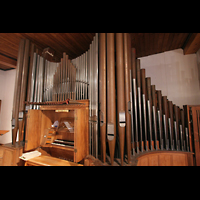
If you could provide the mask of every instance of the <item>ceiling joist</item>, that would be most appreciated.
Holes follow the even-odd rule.
[[[1,54],[0,55],[0,69],[4,70],[11,69],[15,69],[17,64],[17,61],[16,60],[9,57],[5,55]]]
[[[188,39],[187,44],[186,42],[184,49],[183,47],[184,55],[195,53],[196,53],[200,47],[200,33],[192,33]]]

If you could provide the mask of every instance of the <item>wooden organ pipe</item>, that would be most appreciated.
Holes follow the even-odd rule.
[[[32,96],[29,95],[33,94],[31,92],[32,86],[31,88],[32,84],[32,80],[33,82],[35,78],[34,79],[34,75],[32,78],[33,65],[34,55],[35,50],[35,46],[32,42],[31,44],[30,57],[30,63],[28,73],[28,81],[27,90],[27,94],[26,98],[27,100],[32,99]],[[35,70],[34,71],[35,73]]]
[[[140,61],[138,58],[136,61],[136,76],[137,92],[137,96],[138,108],[136,108],[134,109],[138,109],[138,121],[139,133],[137,134],[135,134],[135,138],[136,148],[137,153],[139,153],[139,135],[141,140],[143,131],[142,120],[142,115],[141,98],[141,84],[140,67]]]
[[[130,34],[126,33],[124,33],[124,58],[125,76],[125,101],[126,113],[125,111],[126,117],[126,139],[127,153],[127,157],[128,163],[130,163],[131,157],[131,121],[132,103],[132,93],[130,92],[131,90],[132,85],[131,82],[132,79],[131,74],[131,41]]]
[[[147,95],[147,120],[148,118],[147,122],[148,126],[147,125],[148,129],[147,128],[148,132],[148,138],[147,136],[149,144],[150,148],[150,150],[153,150],[154,142],[153,144],[152,135],[153,134],[152,131],[152,107],[151,92],[151,78],[149,77],[146,78]]]
[[[107,71],[106,64],[106,34],[104,33],[100,33],[99,36],[99,95],[100,113],[100,129],[101,145],[101,149],[102,161],[105,162],[106,162],[106,134],[107,124],[106,105],[107,105],[106,100],[106,69]]]
[[[174,133],[173,129],[174,130],[173,115],[173,105],[172,101],[168,101],[169,116],[168,119],[169,133],[170,140],[171,150],[174,150],[175,146],[174,148]]]
[[[149,148],[148,149],[147,133],[147,117],[146,112],[147,114],[146,109],[147,111],[146,107],[147,95],[146,90],[145,73],[145,69],[141,69],[140,74],[141,78],[141,82],[142,96],[142,116],[143,128],[144,126],[143,130],[143,134],[141,136],[141,150],[143,153],[144,146],[144,142],[142,141],[145,141],[145,148],[147,152]]]
[[[174,105],[174,118],[175,118],[174,122],[174,126],[175,130],[173,131],[175,131],[176,149],[179,150],[180,150],[180,146],[179,133],[179,128],[178,113],[178,106]]]
[[[114,162],[115,145],[116,139],[116,108],[115,85],[115,54],[114,33],[107,33],[107,136],[109,148],[111,164],[112,166]]]
[[[162,94],[160,90],[158,90],[157,93],[158,109],[158,114],[157,112],[158,116],[158,123],[159,131],[159,135],[160,149],[162,150],[164,149],[163,134],[163,125],[162,121],[163,123],[162,116]]]
[[[130,85],[133,87],[130,87],[131,91],[130,94],[132,98],[132,108],[131,112],[132,130],[132,151],[134,156],[135,154],[135,136],[138,135],[138,120],[137,106],[138,108],[137,99],[137,93],[136,76],[136,59],[135,61],[136,53],[135,48],[132,48],[131,51],[131,67],[132,77],[130,82],[132,83]],[[142,148],[141,151],[143,151]],[[134,111],[134,115],[133,113]]]
[[[126,123],[125,104],[125,78],[124,73],[125,75],[124,64],[124,56],[123,51],[124,53],[123,42],[123,34],[121,33],[116,33],[116,61],[117,87],[117,117],[118,131],[119,137],[120,149],[121,165],[123,165],[124,157],[124,151],[125,133]]]
[[[153,137],[155,148],[157,151],[159,148],[158,136],[157,133],[158,135],[157,124],[157,116],[156,118],[157,114],[156,99],[156,94],[155,85],[151,85],[152,102],[152,113],[153,127],[154,139]]]
[[[167,110],[167,96],[163,96],[162,98],[163,106],[163,127],[164,139],[165,149],[168,150],[169,150],[169,141],[168,132],[168,128],[167,115],[168,117]]]
[[[19,109],[20,98],[21,86],[22,75],[23,65],[24,52],[25,40],[21,39],[23,40],[20,40],[18,54],[17,63],[16,74],[15,81],[14,96],[13,101],[12,118],[12,144],[15,145],[17,136],[18,127],[19,127],[18,123]]]
[[[21,87],[20,97],[19,112],[18,120],[19,128],[19,144],[22,140],[23,142],[23,135],[22,131],[24,126],[25,118],[25,106],[26,88],[27,84],[28,66],[29,56],[30,42],[31,41],[27,40],[25,42],[25,50],[23,62],[22,78]]]

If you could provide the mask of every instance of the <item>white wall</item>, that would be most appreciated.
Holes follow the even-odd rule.
[[[151,77],[151,85],[155,84],[157,90],[161,90],[163,96],[167,96],[168,100],[170,100],[174,103],[182,108],[183,105],[200,105],[200,84],[199,73],[197,65],[197,54],[184,55],[182,49],[175,50],[169,51],[162,53],[153,55],[145,57],[139,58],[141,61],[141,68],[145,68],[146,73],[146,77]],[[199,59],[200,61],[200,56]],[[199,68],[200,70],[200,65]]]
[[[3,144],[12,142],[11,122],[12,114],[13,99],[14,91],[15,77],[16,69],[12,69],[14,70],[4,71],[0,70],[0,98],[2,101],[0,115],[0,130],[9,130],[9,132],[2,136],[0,136],[0,143]]]

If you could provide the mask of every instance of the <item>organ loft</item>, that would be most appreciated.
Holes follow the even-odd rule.
[[[12,33],[0,35],[0,40],[16,42],[16,59],[12,58],[12,53],[9,53],[9,49],[0,48],[0,78],[3,73],[7,73],[6,67],[14,71],[13,92],[13,98],[12,105],[6,105],[5,98],[0,97],[0,144],[0,165],[5,166],[142,166],[200,166],[199,135],[200,105],[191,103],[179,104],[176,97],[174,101],[172,95],[167,96],[165,90],[160,89],[160,85],[153,84],[156,80],[147,75],[151,68],[144,68],[145,59],[149,59],[153,52],[160,53],[167,58],[167,51],[178,49],[183,52],[183,60],[186,54],[193,53],[197,59],[195,66],[200,67],[198,63],[200,59],[199,47],[193,52],[200,40],[199,33],[171,35],[167,33],[160,34],[138,33],[97,33],[93,34],[83,33],[57,33],[52,34],[34,33]],[[179,77],[180,81],[184,78],[189,87],[193,80],[187,79],[182,67],[182,73],[176,77],[172,74],[159,83]],[[6,128],[2,128],[4,120],[4,106],[9,114],[10,107],[10,119]],[[10,134],[10,142],[2,142],[4,137]],[[168,71],[172,69],[166,65],[164,70]],[[55,43],[48,38],[55,38]],[[149,42],[154,37],[154,43]],[[169,88],[167,93],[171,94]],[[158,79],[161,74],[156,77]],[[195,98],[199,98],[196,94]]]

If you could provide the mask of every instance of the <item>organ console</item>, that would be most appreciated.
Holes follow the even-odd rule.
[[[47,155],[75,162],[79,162],[87,156],[86,164],[90,166],[89,161],[93,159],[89,156],[94,156],[96,160],[92,165],[99,159],[103,160],[100,165],[116,165],[116,159],[119,159],[121,165],[133,165],[134,160],[139,160],[139,165],[153,163],[154,155],[160,155],[156,162],[161,162],[163,156],[167,156],[172,160],[178,156],[185,155],[190,165],[193,165],[193,153],[194,149],[197,156],[195,163],[200,166],[200,160],[197,137],[199,129],[193,129],[194,122],[199,126],[199,121],[200,111],[196,112],[192,106],[185,106],[181,109],[169,99],[162,95],[162,91],[156,90],[156,86],[151,84],[151,78],[145,76],[145,71],[140,64],[140,60],[136,58],[136,50],[130,46],[131,42],[130,34],[126,33],[100,33],[95,35],[94,39],[91,44],[89,50],[80,56],[72,60],[64,52],[62,59],[58,62],[53,61],[54,52],[47,49],[40,55],[34,45],[27,40],[21,40],[19,45],[14,96],[12,119],[12,144],[15,145],[16,141],[17,131],[19,130],[19,141],[24,147],[24,151],[28,151],[39,147],[40,151]],[[51,127],[56,120],[60,124],[56,127]],[[151,155],[151,158],[144,157],[144,155]],[[170,161],[168,164],[176,163]],[[28,74],[28,83],[26,78]],[[28,62],[30,53],[30,61]]]
[[[25,151],[29,151],[36,148],[44,153],[54,157],[60,158],[77,163],[83,160],[89,153],[89,134],[88,136],[89,129],[89,125],[88,121],[89,117],[89,109],[88,111],[89,104],[89,100],[77,100],[77,103],[62,104],[56,105],[40,105],[40,110],[29,110],[27,115],[26,132],[26,142],[24,148]]]

